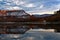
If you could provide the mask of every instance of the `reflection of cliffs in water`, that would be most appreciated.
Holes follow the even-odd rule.
[[[60,10],[56,12],[54,12],[56,13],[50,16],[44,17],[38,17],[40,18],[37,17],[35,18],[36,20],[39,19],[38,21],[40,21],[42,23],[43,21],[44,24],[40,24],[36,26],[33,26],[33,28],[38,28],[51,29],[56,29],[56,31],[60,32]]]
[[[59,14],[60,12],[58,11],[54,15],[48,16],[47,17],[36,17],[34,15],[30,15],[25,13],[25,11],[22,10],[15,10],[15,11],[3,11],[3,12],[2,11],[0,12],[1,15],[0,15],[0,28],[4,29],[2,30],[3,32],[0,33],[11,33],[11,30],[12,30],[12,33],[14,33],[14,32],[17,33],[17,32],[14,31],[18,31],[18,34],[20,30],[21,32],[23,31],[25,32],[31,28],[57,29],[58,31],[60,31],[60,29],[59,29],[60,27],[59,27],[60,25],[59,24],[60,24],[60,14]],[[17,28],[22,27],[21,30]],[[18,13],[19,15],[17,15]],[[9,31],[6,31],[9,30]],[[2,14],[1,13],[2,12]],[[4,13],[4,12],[6,12]],[[29,27],[27,28],[27,27]],[[21,31],[21,30],[23,30]],[[21,15],[20,14],[21,14]],[[59,25],[59,26],[58,25]],[[14,28],[15,28],[15,29]],[[12,30],[13,29],[13,30]],[[16,30],[15,29],[16,29]],[[18,29],[18,30],[17,30]],[[26,31],[25,30],[26,30]]]
[[[39,28],[50,29],[60,29],[59,26],[60,28],[60,24],[49,24],[43,25],[45,24],[42,24],[38,25],[32,25],[32,28]]]

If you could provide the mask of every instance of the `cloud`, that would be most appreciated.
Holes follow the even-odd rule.
[[[4,7],[8,10],[21,10],[22,8],[16,6],[14,7],[7,6],[6,8],[6,6]]]
[[[12,7],[12,10],[19,10],[23,8],[17,7]]]
[[[26,3],[23,1],[15,1],[13,2],[17,5],[22,5]]]
[[[31,3],[29,4],[23,5],[26,7],[35,7],[35,5]]]
[[[45,5],[40,5],[40,8],[43,8],[44,6]]]
[[[27,12],[31,14],[29,15],[40,14],[38,15],[49,14],[54,14],[54,12],[52,11],[43,11],[37,10],[39,11],[29,11]]]
[[[10,3],[6,3],[6,5],[12,5]]]
[[[20,4],[24,4],[26,2],[21,1]]]
[[[42,14],[47,12],[49,15],[50,13],[53,14],[50,12],[53,12],[59,9],[60,9],[60,1],[58,0],[44,0],[46,1],[42,0],[0,0],[0,10],[3,10],[1,9],[5,10],[10,9],[8,10],[16,9],[20,10],[18,9],[23,9],[27,12],[31,13],[32,14],[36,14],[34,13],[38,14]]]

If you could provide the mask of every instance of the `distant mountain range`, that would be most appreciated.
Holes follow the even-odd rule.
[[[41,15],[32,15],[35,17],[45,17],[52,16],[52,14],[45,14]]]

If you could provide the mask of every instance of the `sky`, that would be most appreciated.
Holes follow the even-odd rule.
[[[28,13],[32,15],[33,14],[40,14],[38,15],[47,14],[54,14],[54,11],[56,11],[60,9],[60,0],[0,0],[0,10],[24,10]]]

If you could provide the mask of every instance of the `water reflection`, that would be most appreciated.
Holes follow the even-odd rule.
[[[50,32],[45,32],[39,31],[35,31],[35,29],[33,29],[29,31],[24,34],[0,34],[0,36],[1,40],[60,40],[60,33]],[[37,28],[36,30],[38,30]],[[33,32],[33,30],[34,30],[34,31]]]

